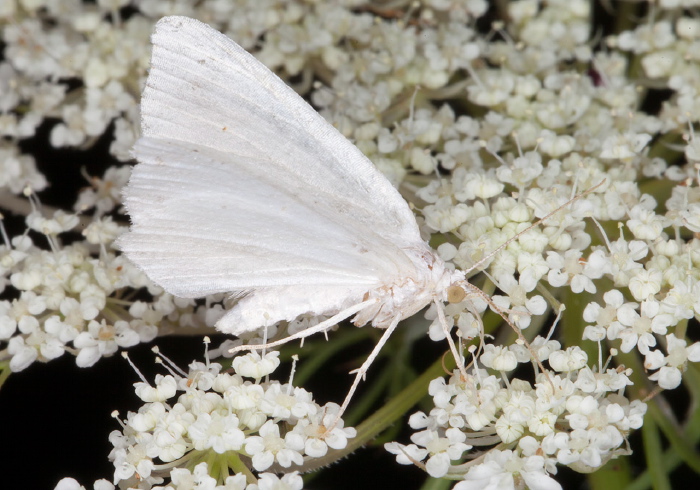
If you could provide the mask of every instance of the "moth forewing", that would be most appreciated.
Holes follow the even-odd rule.
[[[467,282],[466,277],[522,235],[603,184],[596,185],[562,205],[511,238],[464,271],[450,269],[422,238],[410,207],[393,186],[364,155],[279,78],[229,38],[201,22],[183,17],[165,17],[159,21],[154,32],[151,68],[142,99],[142,137],[133,148],[138,161],[125,192],[125,204],[132,221],[131,231],[120,238],[117,246],[156,283],[172,294],[193,298],[222,293],[241,297],[216,326],[227,333],[241,334],[306,315],[329,317],[315,326],[276,341],[235,347],[233,351],[270,348],[329,329],[344,319],[387,329],[356,375],[337,421],[378,353],[400,322],[434,302],[443,331],[463,376],[468,376],[444,315],[443,302],[458,302],[478,295],[512,326],[538,363],[535,354],[518,329],[486,294]]]

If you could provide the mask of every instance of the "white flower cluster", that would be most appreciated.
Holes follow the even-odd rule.
[[[356,435],[355,428],[344,428],[342,419],[337,419],[339,406],[332,403],[321,406],[314,402],[311,394],[302,388],[273,381],[261,381],[279,367],[278,351],[261,356],[255,352],[234,358],[232,366],[234,374],[223,372],[221,364],[193,362],[189,367],[189,372],[156,377],[155,387],[145,382],[135,384],[137,394],[145,404],[135,413],[130,412],[123,424],[123,431],[115,431],[109,436],[114,448],[109,457],[115,467],[114,483],[136,489],[166,488],[172,490],[207,489],[227,490],[302,489],[302,481],[295,470],[302,469],[306,460],[324,457],[330,449],[346,448],[348,440]],[[288,473],[281,478],[270,472],[274,464],[276,472]],[[164,477],[170,477],[170,483],[164,483]],[[219,475],[218,480],[210,475]]]
[[[619,48],[645,52],[673,48],[683,68],[669,65],[670,87],[677,91],[656,118],[639,111],[639,93],[625,77],[626,62],[617,52],[590,53],[587,32],[579,28],[588,16],[588,2],[537,2],[528,0],[510,3],[512,42],[482,46],[482,53],[491,62],[488,69],[476,70],[467,87],[469,100],[491,111],[481,120],[458,116],[445,106],[433,113],[416,111],[411,121],[428,121],[412,127],[431,128],[430,154],[452,173],[416,191],[425,204],[422,211],[428,231],[449,236],[438,250],[443,258],[468,271],[476,265],[490,273],[483,289],[502,291],[488,300],[474,297],[447,307],[448,321],[463,339],[484,337],[483,325],[474,315],[490,307],[524,330],[550,307],[556,312],[567,292],[597,294],[581,313],[590,326],[578,328],[582,338],[599,344],[598,368],[590,370],[585,353],[548,343],[546,352],[533,341],[537,361],[546,362],[558,373],[538,374],[534,387],[526,380],[504,375],[533,358],[523,345],[486,345],[475,361],[502,375],[502,380],[478,369],[466,380],[454,375],[447,386],[439,379],[430,386],[436,409],[412,416],[411,427],[422,430],[412,437],[413,445],[387,444],[401,464],[418,464],[432,476],[465,477],[455,488],[558,488],[558,484],[547,475],[556,473],[556,463],[587,473],[627,450],[620,449],[630,429],[640,428],[646,407],[622,396],[629,370],[604,370],[600,359],[604,342],[626,353],[636,350],[644,359],[644,369],[655,372],[648,377],[665,389],[678,388],[689,361],[700,362],[700,344],[684,340],[688,320],[700,318],[700,241],[693,237],[700,217],[700,182],[695,159],[697,143],[692,131],[685,152],[689,165],[669,168],[664,160],[650,157],[649,144],[657,133],[679,131],[699,117],[685,94],[698,90],[700,64],[688,52],[695,32],[690,19],[675,18],[679,41],[666,21],[619,36]],[[672,190],[661,213],[656,197],[639,190],[642,176],[680,181]],[[593,192],[512,241],[508,240],[565,203],[579,189],[595,188]],[[592,63],[596,78],[560,68],[557,64],[575,59]],[[495,447],[483,456],[462,465],[451,465],[469,458],[468,450],[477,445]],[[434,340],[445,338],[433,307],[426,314],[433,322],[429,333]],[[592,219],[597,235],[584,227],[585,218]],[[487,254],[506,242],[507,246],[490,258]],[[425,174],[435,169],[435,161],[425,166]],[[618,231],[604,225],[616,221]],[[507,185],[518,192],[504,194]],[[652,60],[642,66],[660,66]],[[651,78],[668,75],[646,73]]]
[[[633,386],[622,356],[637,355],[650,380],[665,390],[679,387],[690,362],[700,362],[700,344],[692,343],[700,314],[700,143],[693,126],[700,122],[700,3],[696,0],[660,0],[639,25],[600,39],[591,37],[591,2],[584,0],[519,0],[497,5],[481,0],[430,0],[392,3],[391,9],[358,0],[333,1],[100,0],[83,4],[78,0],[0,1],[3,52],[0,74],[0,207],[17,210],[17,194],[42,191],[49,184],[21,145],[47,120],[53,121],[48,142],[55,147],[87,147],[112,130],[111,155],[125,161],[138,134],[138,101],[148,66],[152,25],[164,14],[193,16],[224,32],[286,78],[363,151],[414,204],[423,233],[450,266],[486,272],[472,280],[486,293],[446,306],[447,322],[463,341],[478,340],[477,369],[430,384],[435,408],[412,417],[413,444],[388,446],[400,462],[422,465],[430,475],[461,479],[456,488],[556,488],[556,464],[587,472],[621,453],[629,430],[641,426],[643,387]],[[212,325],[223,309],[172,298],[153,286],[110,247],[124,227],[105,216],[118,213],[128,167],[110,167],[76,198],[74,214],[24,211],[29,231],[0,245],[0,357],[14,372],[70,352],[81,366],[174,329]],[[315,437],[334,407],[321,411],[303,389],[255,381],[273,368],[261,360],[241,356],[234,361],[235,376],[218,372],[216,365],[194,367],[190,377],[162,377],[155,388],[141,387],[145,408],[128,418],[124,434],[113,437],[120,481],[156,484],[168,464],[188,458],[188,466],[171,472],[171,488],[300,488],[300,476],[261,473],[256,484],[240,474],[213,483],[214,466],[193,465],[201,454],[235,454],[247,469],[292,468],[341,444],[348,433]],[[511,343],[494,326],[495,311],[536,341]],[[435,307],[427,311],[432,340],[445,339]],[[490,8],[506,8],[488,33],[478,23]],[[658,108],[647,109],[650,92],[662,88],[668,93]],[[554,215],[549,214],[586,189],[593,190]],[[82,219],[84,240],[67,241]],[[556,327],[545,333],[547,313],[557,313]],[[316,319],[303,319],[281,331],[313,324]],[[534,372],[520,380],[521,366],[532,363]],[[165,402],[179,390],[184,392],[172,406]],[[40,248],[36,233],[46,236],[48,247]],[[577,347],[552,340],[559,333]],[[487,451],[471,461],[474,448]],[[149,294],[134,299],[137,288]]]
[[[192,471],[186,468],[173,468],[170,474],[171,484],[165,487],[155,486],[150,488],[164,488],[168,490],[299,490],[303,488],[302,478],[295,472],[289,473],[279,477],[271,473],[261,473],[257,483],[248,484],[244,474],[227,477],[223,485],[217,485],[217,480],[208,475],[208,464],[203,462],[196,465]],[[61,480],[54,490],[86,490],[86,487],[80,485],[75,479],[68,477]],[[115,490],[115,485],[104,479],[94,482],[93,490]]]
[[[557,473],[556,464],[566,465],[578,471],[590,472],[598,468],[617,455],[629,454],[627,436],[631,430],[641,427],[646,405],[637,400],[631,402],[623,396],[625,387],[632,384],[626,372],[614,369],[602,372],[589,369],[586,354],[578,346],[562,350],[559,342],[538,337],[532,343],[540,361],[548,361],[551,370],[539,373],[534,384],[515,378],[510,380],[504,375],[515,369],[519,363],[531,361],[528,350],[516,344],[506,348],[487,345],[478,361],[485,366],[501,373],[500,378],[483,369],[473,369],[468,379],[463,379],[459,371],[455,371],[447,383],[443,377],[432,380],[429,390],[435,406],[428,415],[420,411],[411,416],[409,423],[417,432],[410,438],[414,443],[407,446],[393,442],[385,445],[386,449],[396,455],[399,464],[419,464],[433,477],[463,477],[464,481],[453,487],[460,490],[483,488],[517,488],[523,483],[535,490],[562,488],[548,475]],[[495,448],[464,464],[452,464],[463,460],[475,446],[482,451],[490,447]]]
[[[117,350],[153,340],[161,329],[203,325],[192,301],[175,298],[152,285],[145,276],[121,255],[117,255],[109,247],[125,227],[117,225],[108,217],[94,220],[83,231],[85,241],[63,246],[60,239],[78,226],[80,217],[59,210],[49,219],[36,210],[25,219],[29,230],[43,234],[52,250],[39,249],[27,234],[18,236],[0,247],[0,290],[11,288],[18,292],[17,298],[0,300],[0,345],[6,343],[6,348],[0,356],[7,360],[12,371],[21,371],[37,361],[47,362],[67,352],[75,356],[77,365],[84,368],[94,365],[100,358],[113,355]],[[119,298],[127,288],[138,289],[146,287],[153,296],[153,302],[126,300]]]

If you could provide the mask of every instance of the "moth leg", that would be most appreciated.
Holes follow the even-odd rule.
[[[392,321],[390,325],[385,331],[382,336],[360,368],[351,371],[350,374],[355,374],[355,378],[352,385],[347,394],[336,417],[330,427],[327,427],[326,434],[333,430],[347,408],[360,382],[365,379],[365,376],[369,368],[398,325],[402,315],[398,314]]]
[[[458,368],[464,380],[469,379],[464,365],[464,358],[458,350],[451,336],[444,311],[444,306],[441,302],[436,300],[435,303],[438,315],[438,318],[449,346]]]
[[[548,373],[532,347],[522,333],[521,329],[514,324],[509,318],[505,310],[494,303],[490,296],[483,292],[479,288],[468,283],[466,283],[466,287],[475,295],[482,298],[493,310],[500,315],[507,324],[511,327],[518,337],[518,342],[525,346],[528,350],[532,358],[532,360],[542,372],[549,383],[553,385]]]
[[[249,344],[237,346],[229,350],[230,354],[242,351],[246,351],[261,350],[279,346],[287,343],[293,340],[305,338],[316,333],[325,331],[368,306],[377,302],[374,298],[354,305],[345,309],[328,319],[316,325],[279,340],[262,344]]]

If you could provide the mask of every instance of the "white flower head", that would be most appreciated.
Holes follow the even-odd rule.
[[[278,351],[272,351],[265,354],[263,358],[258,351],[252,351],[243,355],[235,357],[232,362],[232,366],[235,372],[242,376],[258,380],[268,375],[276,370],[280,363]]]

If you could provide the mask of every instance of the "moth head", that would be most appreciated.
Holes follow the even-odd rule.
[[[458,303],[464,300],[466,296],[466,292],[462,286],[457,283],[454,283],[447,288],[447,299],[449,303]]]

